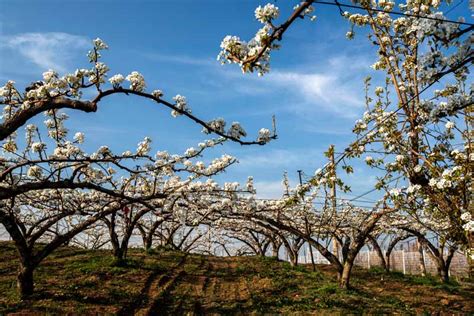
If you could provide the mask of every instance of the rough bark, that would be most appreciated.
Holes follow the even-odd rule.
[[[354,259],[352,260],[348,260],[344,265],[342,272],[340,273],[339,280],[339,287],[342,289],[349,289],[350,285],[350,281],[351,273],[353,266]]]
[[[277,242],[276,241],[272,242],[272,257],[274,257],[278,259],[279,257],[279,251],[281,246],[281,242]]]
[[[25,265],[21,264],[19,268],[18,274],[17,277],[17,287],[21,297],[23,299],[33,294],[34,290],[34,277],[33,279],[34,266],[30,265]]]
[[[0,124],[0,140],[4,140],[29,120],[40,113],[48,110],[55,109],[68,108],[88,112],[95,112],[97,109],[97,105],[95,102],[75,100],[62,97],[57,97],[51,99],[37,102],[19,111],[13,116]]]
[[[403,228],[408,232],[416,236],[421,244],[428,250],[428,255],[430,255],[437,266],[438,275],[443,282],[449,282],[449,268],[453,257],[457,248],[454,246],[450,246],[448,252],[446,259],[445,260],[443,252],[444,247],[443,243],[439,249],[432,243],[422,234],[414,230],[409,229],[407,228]]]

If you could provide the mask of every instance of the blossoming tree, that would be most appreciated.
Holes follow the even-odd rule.
[[[166,101],[161,90],[147,91],[145,80],[141,74],[135,71],[126,76],[118,74],[109,77],[109,68],[101,60],[101,53],[109,47],[101,40],[95,39],[93,49],[88,53],[91,69],[79,69],[72,73],[61,76],[53,70],[45,71],[42,79],[33,83],[22,91],[10,80],[0,89],[0,102],[3,106],[3,114],[0,126],[0,138],[2,149],[0,171],[0,223],[4,226],[17,247],[20,260],[18,286],[21,296],[29,296],[33,291],[33,271],[43,259],[58,247],[107,216],[122,211],[131,204],[141,209],[138,213],[158,209],[162,199],[201,176],[210,176],[223,170],[235,160],[228,156],[217,159],[207,166],[201,162],[192,163],[191,158],[198,156],[205,149],[228,140],[244,145],[263,144],[277,137],[267,129],[261,129],[255,141],[245,141],[246,131],[235,121],[228,129],[223,119],[205,121],[192,114],[185,97],[178,95],[170,102]],[[135,152],[114,153],[107,145],[88,155],[81,147],[85,136],[80,131],[71,137],[65,125],[69,115],[64,111],[96,112],[102,100],[113,95],[132,96],[147,99],[169,109],[174,117],[183,116],[202,126],[205,133],[217,135],[219,139],[200,143],[198,148],[189,148],[184,155],[171,155],[163,151],[151,156],[151,139],[147,138],[140,142]],[[22,134],[21,128],[41,113],[47,116],[44,127],[28,124]],[[175,179],[178,172],[189,173],[191,177],[181,180]],[[161,179],[165,179],[171,187],[152,186]],[[83,98],[84,92],[95,96],[87,100]],[[65,229],[52,231],[60,226]],[[25,139],[19,138],[23,133]]]
[[[472,42],[474,26],[462,20],[450,21],[439,10],[442,1],[408,1],[398,4],[392,1],[383,0],[377,1],[355,0],[352,5],[344,5],[336,2],[342,16],[350,23],[350,31],[345,35],[352,40],[358,27],[368,27],[370,41],[377,49],[377,60],[371,67],[386,74],[386,81],[372,91],[367,88],[366,101],[367,110],[361,120],[357,121],[354,130],[357,138],[337,160],[364,156],[369,167],[381,169],[386,173],[375,186],[380,189],[385,188],[396,203],[404,206],[403,210],[412,210],[414,204],[423,208],[426,215],[440,222],[448,221],[451,238],[463,246],[472,262],[474,246],[472,212],[472,167],[474,158],[472,140],[472,121],[473,95],[468,76],[474,57]],[[238,63],[244,73],[256,71],[260,76],[270,71],[270,53],[279,48],[285,31],[301,18],[313,17],[318,1],[301,1],[286,20],[277,25],[279,10],[273,3],[258,7],[255,12],[256,19],[262,23],[262,27],[250,41],[246,42],[235,36],[226,36],[222,42],[219,58],[223,63]],[[343,11],[344,6],[363,10],[362,14]],[[398,186],[389,188],[394,179],[400,179]],[[309,183],[316,183],[320,176],[316,175]]]

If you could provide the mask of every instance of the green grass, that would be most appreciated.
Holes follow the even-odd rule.
[[[279,261],[274,258],[255,257],[222,258],[188,254],[183,262],[184,254],[164,249],[153,250],[147,253],[138,249],[130,249],[128,258],[118,264],[109,251],[88,251],[65,247],[60,249],[41,264],[35,273],[36,292],[29,300],[21,301],[16,292],[16,277],[17,262],[15,250],[11,243],[0,243],[0,315],[12,312],[66,314],[115,314],[121,310],[134,311],[154,303],[152,296],[158,294],[161,288],[153,288],[161,277],[167,276],[169,281],[180,271],[180,276],[156,304],[167,314],[212,313],[229,315],[238,314],[291,314],[317,311],[340,314],[384,314],[391,313],[412,314],[437,313],[474,314],[473,288],[456,282],[442,283],[435,277],[410,276],[374,268],[367,270],[355,268],[351,283],[355,287],[350,290],[343,290],[338,287],[335,271],[327,266],[317,266],[317,271],[313,272],[310,265],[293,267],[289,263]]]

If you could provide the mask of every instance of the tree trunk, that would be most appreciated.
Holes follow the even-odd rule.
[[[435,262],[436,263],[437,271],[438,276],[442,282],[448,282],[449,280],[449,262],[446,262],[443,257],[443,253],[438,251],[435,256],[431,250],[429,253],[431,257]]]
[[[360,235],[353,239],[355,244],[351,243],[351,246],[347,252],[346,260],[344,262],[341,275],[339,281],[339,287],[343,289],[350,289],[350,278],[352,269],[356,258],[358,254],[364,243],[365,235],[362,239]]]
[[[128,242],[122,245],[123,260],[124,259],[126,259],[127,258],[128,250]]]
[[[115,248],[114,246],[114,253],[113,251],[114,256],[118,262],[120,262],[124,260],[125,259],[125,255],[121,247]]]
[[[423,247],[429,251],[425,252],[435,261],[437,268],[438,275],[443,282],[449,282],[449,268],[451,260],[454,255],[456,248],[452,247],[449,248],[449,252],[445,261],[444,256],[444,243],[440,244],[438,248],[432,243],[423,235],[417,232],[409,231],[411,233],[417,236],[420,243]]]
[[[131,238],[131,234],[125,233],[125,235],[122,240],[121,246],[121,250],[123,255],[123,259],[126,259],[128,251],[130,236]]]
[[[442,282],[448,282],[449,280],[449,263],[448,263],[444,260],[442,252],[437,253],[438,256],[433,256],[435,260],[437,267],[438,276]]]
[[[446,283],[449,282],[449,266],[444,265],[443,267],[440,267],[439,271],[439,275],[442,282]]]
[[[114,254],[118,263],[120,264],[121,263],[126,259],[128,251],[129,240],[131,236],[130,230],[124,231],[124,235],[121,242],[118,241],[118,237],[116,238],[116,242],[113,242]]]
[[[418,245],[419,259],[419,263],[420,271],[422,276],[426,276],[427,272],[426,270],[425,259],[424,257],[423,246],[419,239],[418,241]]]
[[[474,233],[472,232],[468,232],[468,247],[466,252],[466,256],[468,261],[468,275],[470,279],[474,278],[474,249],[473,251],[474,245]]]
[[[145,241],[145,251],[148,252],[151,250],[152,246],[152,243],[153,239],[151,234],[149,237],[148,235]]]
[[[279,250],[281,246],[281,243],[272,243],[272,256],[277,258],[278,260],[279,256]]]
[[[371,236],[369,236],[369,240],[370,240],[373,246],[373,247],[377,254],[380,260],[382,268],[386,271],[387,271],[387,264],[382,250],[380,247],[380,246],[375,238]],[[370,252],[367,254],[370,255]]]
[[[344,265],[339,281],[339,287],[342,289],[349,289],[350,285],[350,280],[351,272],[353,265],[353,260],[348,260]]]
[[[294,266],[297,266],[299,262],[299,256],[298,251],[294,256]]]
[[[33,275],[34,269],[32,266],[28,266],[20,265],[20,268],[17,277],[17,287],[21,296],[21,298],[25,298],[33,294],[34,288],[34,282]]]
[[[297,266],[298,262],[297,261],[297,255],[295,255],[295,254],[291,248],[289,250],[287,247],[288,256],[289,254],[290,264],[292,267]]]
[[[143,246],[146,252],[148,250],[147,247],[147,234],[145,230],[142,226],[143,225],[138,224],[137,227],[140,233],[142,240]]]

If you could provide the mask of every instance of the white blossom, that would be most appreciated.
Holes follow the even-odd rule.
[[[97,38],[93,40],[94,47],[98,50],[108,49],[108,45],[102,40],[99,38]]]
[[[174,99],[176,108],[182,111],[189,112],[191,112],[187,105],[187,102],[185,97],[178,94],[174,97],[172,98]],[[172,110],[171,114],[172,114],[173,117],[177,117],[178,116],[182,114],[180,112],[176,110]]]
[[[36,178],[40,178],[42,175],[42,171],[41,167],[35,165],[33,166],[32,166],[28,169],[27,174],[29,177]]]
[[[162,97],[163,96],[163,92],[160,90],[153,90],[152,93],[153,97],[158,98]]]
[[[279,15],[279,8],[274,5],[270,3],[269,3],[264,6],[265,7],[259,6],[257,7],[255,11],[255,15],[256,19],[262,23],[266,23],[278,17]]]
[[[38,153],[42,151],[46,148],[46,144],[42,142],[36,142],[31,144],[31,148],[32,152]]]
[[[461,220],[465,221],[466,222],[471,220],[472,218],[472,216],[470,212],[465,212],[461,214]]]
[[[147,155],[149,152],[151,148],[150,149],[151,140],[149,137],[145,137],[143,141],[138,144],[137,149],[137,155],[142,156]]]
[[[74,140],[78,143],[82,144],[84,141],[84,134],[81,132],[76,132],[74,136]]]
[[[145,82],[143,75],[136,71],[134,71],[126,77],[126,80],[130,82],[130,89],[135,91],[142,92],[144,91],[146,85]]]
[[[124,76],[120,74],[117,74],[113,76],[109,79],[109,81],[114,87],[118,86],[117,87],[125,80]]]
[[[453,122],[448,121],[445,125],[445,128],[448,130],[450,130],[455,127],[455,123]]]
[[[400,196],[400,195],[402,192],[400,188],[394,188],[390,190],[389,193],[392,196],[396,197]]]
[[[58,75],[55,71],[50,69],[50,70],[47,71],[43,73],[43,79],[46,83],[50,82],[58,77]]]
[[[259,130],[259,132],[257,140],[259,142],[266,143],[270,141],[270,136],[271,138],[270,130],[266,129],[267,128],[263,128]]]

